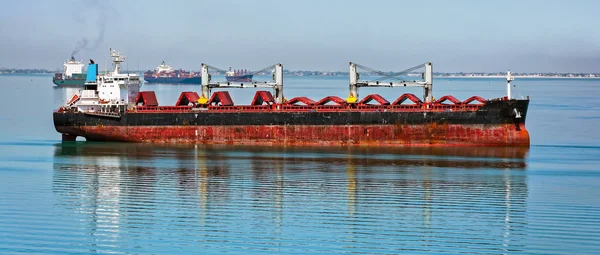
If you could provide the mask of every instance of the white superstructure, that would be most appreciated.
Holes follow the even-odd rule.
[[[88,77],[85,84],[85,88],[77,95],[78,99],[67,103],[67,107],[76,107],[77,111],[91,113],[119,114],[131,108],[135,105],[135,100],[142,84],[139,74],[126,74],[120,72],[121,64],[126,59],[120,53],[110,49],[110,56],[112,59],[114,69],[110,72],[97,75],[96,79]],[[93,76],[97,69],[97,65],[91,63],[88,72],[88,76]]]
[[[229,70],[225,73],[225,76],[235,76],[235,72],[231,70],[233,69],[230,67],[229,66]]]
[[[63,74],[64,78],[71,78],[73,74],[82,74],[84,64],[80,61],[76,61],[73,56],[71,59],[64,63],[64,67]]]
[[[162,61],[162,63],[155,69],[156,73],[161,73],[161,72],[165,73],[169,73],[173,72],[173,68],[169,65]]]

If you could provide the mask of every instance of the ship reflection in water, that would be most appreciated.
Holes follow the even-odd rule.
[[[528,148],[413,148],[396,150],[366,149],[288,149],[229,147],[165,147],[144,144],[65,143],[56,145],[53,180],[53,190],[57,196],[58,206],[70,212],[85,236],[77,245],[94,252],[167,253],[186,251],[228,252],[325,253],[341,248],[344,252],[367,253],[407,251],[414,252],[484,252],[503,253],[523,250],[526,222],[527,182],[525,173]]]

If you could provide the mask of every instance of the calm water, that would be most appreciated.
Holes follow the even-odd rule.
[[[52,124],[51,112],[60,100],[59,91],[53,89],[50,76],[0,76],[3,98],[0,109],[0,254],[76,254],[107,253],[116,254],[233,253],[320,254],[343,253],[382,254],[394,253],[537,254],[597,254],[600,249],[600,110],[600,80],[517,79],[514,91],[520,96],[532,97],[527,123],[533,141],[530,149],[449,148],[445,149],[289,149],[277,148],[156,146],[144,144],[62,143]],[[489,98],[502,96],[505,88],[501,79],[439,79],[434,81],[434,96],[452,94],[463,100],[475,94]],[[285,79],[285,97],[307,95],[315,100],[328,95],[347,96],[346,78],[296,78]],[[181,91],[199,90],[197,86],[147,85],[143,89],[157,91],[159,104],[174,104]],[[406,91],[400,89],[363,89],[360,94],[379,93],[391,101]],[[250,102],[255,90],[234,90],[232,96],[238,104]],[[413,94],[422,95],[419,89],[409,89]]]

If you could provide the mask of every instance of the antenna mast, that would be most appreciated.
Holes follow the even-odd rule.
[[[507,95],[507,99],[511,100],[511,81],[515,80],[514,79],[511,74],[510,70],[508,70],[506,80],[507,78],[507,89],[506,87]]]

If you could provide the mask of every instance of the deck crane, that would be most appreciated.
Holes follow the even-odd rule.
[[[273,88],[275,93],[275,103],[280,104],[284,102],[283,91],[283,67],[281,63],[276,64],[250,73],[252,74],[259,73],[270,69],[274,69],[273,77],[272,81],[259,82],[255,81],[245,83],[241,82],[233,82],[229,81],[221,82],[218,81],[214,82],[211,81],[211,77],[209,73],[209,68],[221,72],[226,72],[225,70],[210,66],[203,63],[201,71],[201,80],[202,90],[201,95],[197,102],[200,104],[207,104],[210,97],[210,92],[212,88]]]
[[[346,101],[349,103],[356,103],[358,100],[358,88],[363,87],[405,87],[409,86],[414,87],[424,87],[424,102],[429,103],[433,102],[432,87],[432,63],[429,62],[412,67],[402,71],[390,74],[371,68],[350,62],[350,82],[349,84],[350,94]],[[398,78],[398,76],[403,75],[423,67],[425,67],[425,71],[422,75],[423,81],[405,81]],[[360,76],[357,70],[358,68],[384,76],[372,81],[359,81]],[[399,81],[386,82],[382,81],[391,78],[397,79]]]

